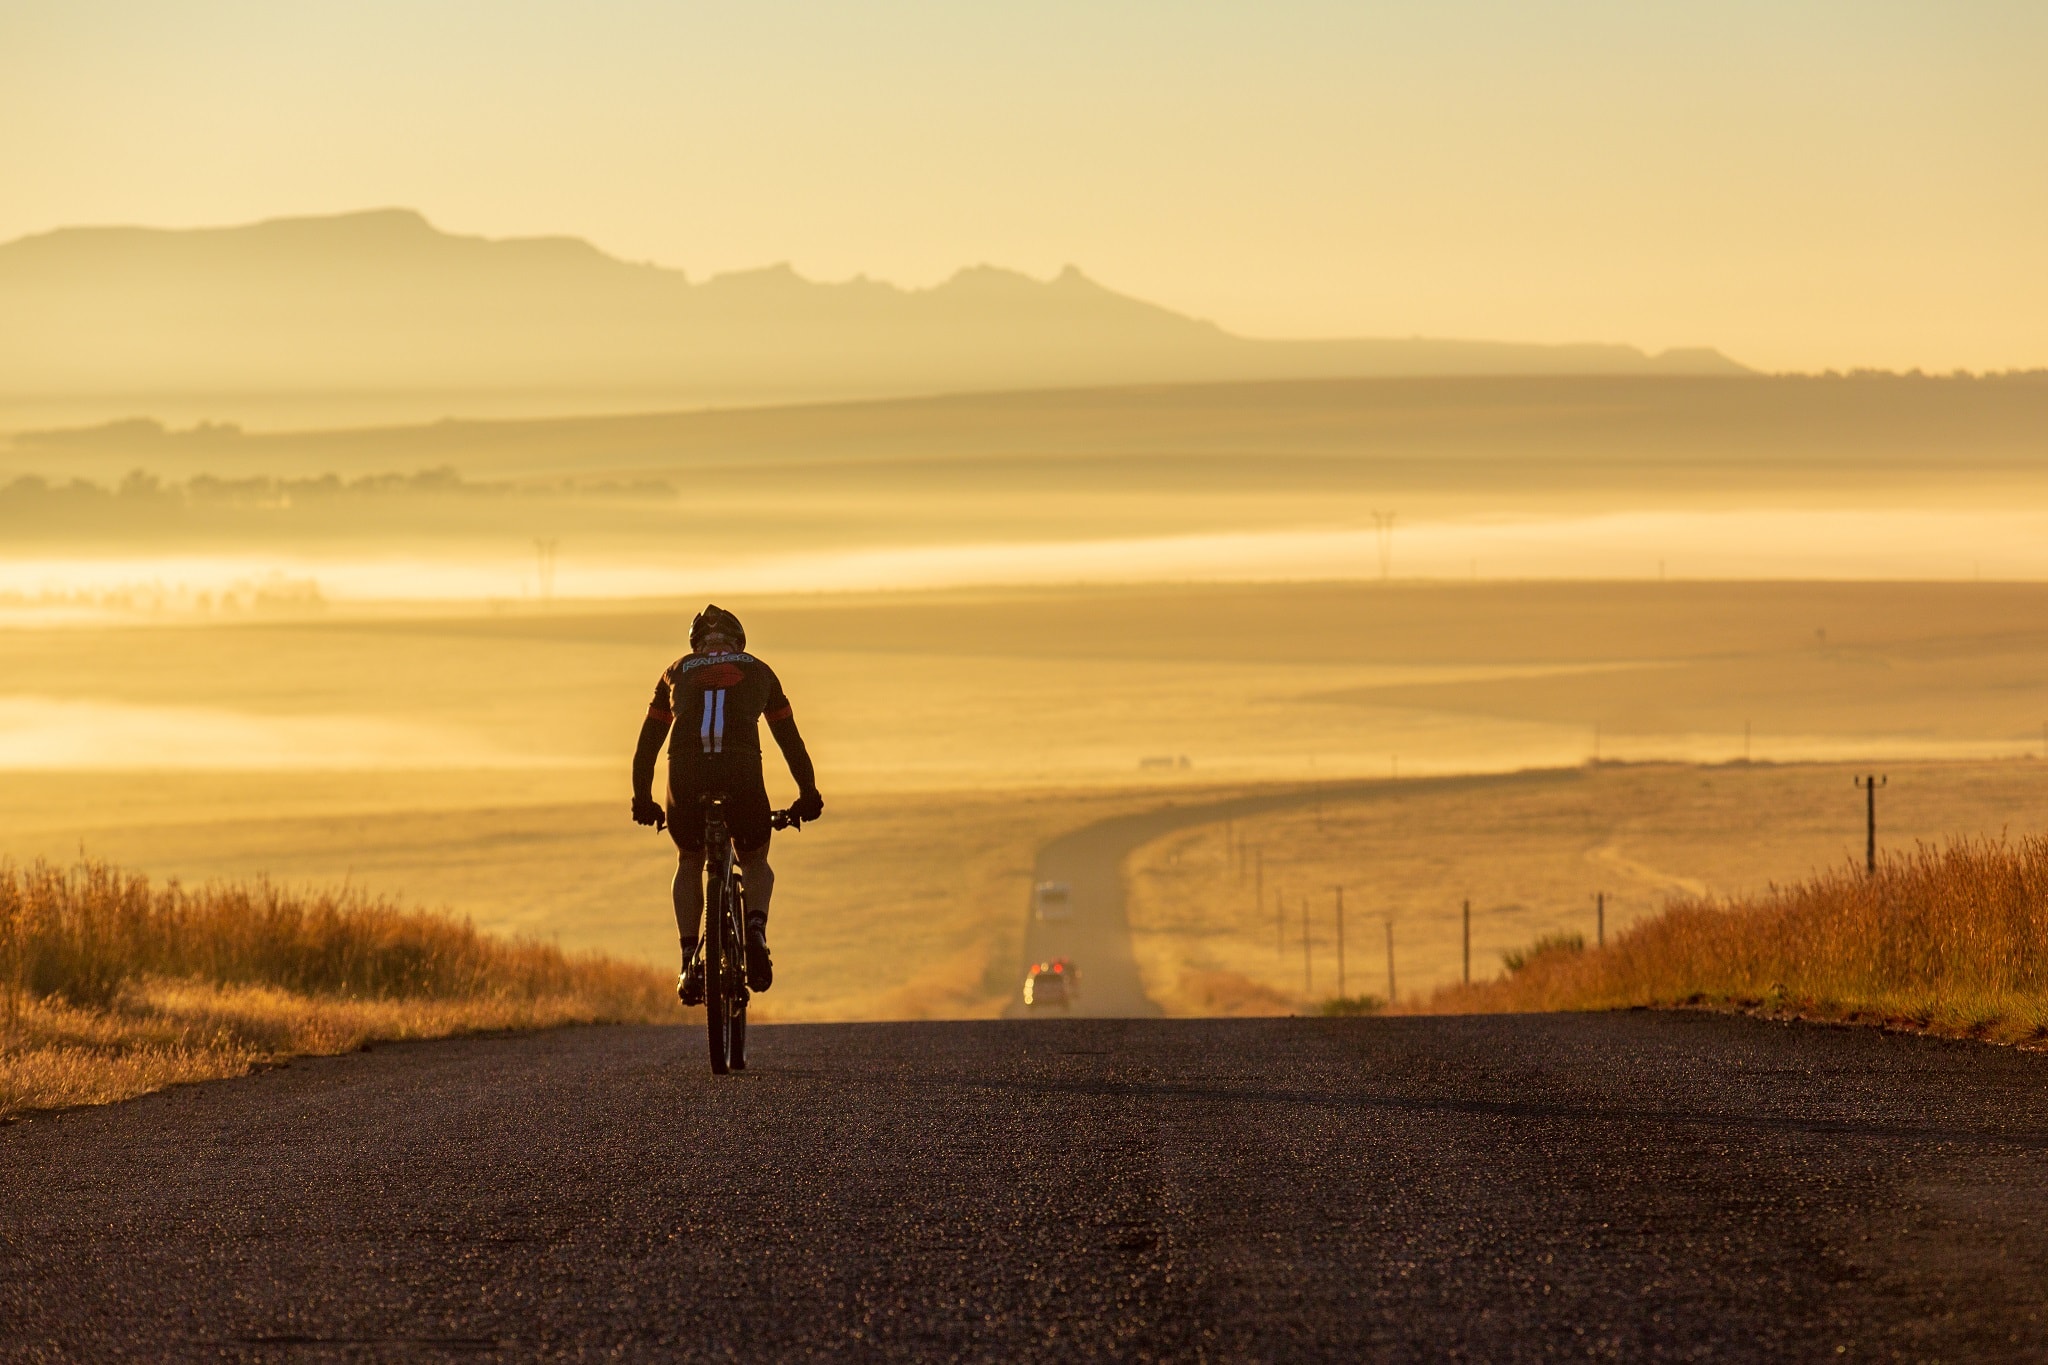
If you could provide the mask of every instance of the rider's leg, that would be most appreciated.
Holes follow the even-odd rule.
[[[704,906],[703,874],[705,865],[705,851],[679,848],[677,869],[672,886],[672,899],[682,953],[685,961],[697,943]]]
[[[774,883],[774,874],[767,860],[767,844],[765,840],[760,846],[737,854],[743,872],[746,897],[746,952],[748,984],[756,992],[768,990],[773,982],[773,967],[766,940],[766,924]]]
[[[757,849],[737,851],[737,857],[743,872],[746,895],[746,909],[747,927],[750,937],[765,928],[774,887],[774,873],[767,860],[768,846],[764,844]]]
[[[772,837],[773,818],[765,787],[757,781],[734,791],[729,813],[735,853],[743,872],[746,900],[745,951],[749,989],[760,993],[772,986],[773,970],[766,939],[766,926],[774,888],[774,874],[767,857]]]

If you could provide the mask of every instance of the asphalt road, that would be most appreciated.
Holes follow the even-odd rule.
[[[1182,828],[1241,819],[1322,802],[1409,798],[1424,792],[1576,781],[1584,770],[1573,768],[1437,778],[1313,783],[1266,790],[1249,795],[1158,806],[1142,812],[1103,819],[1049,841],[1035,860],[1034,885],[1057,883],[1069,887],[1066,917],[1051,920],[1041,917],[1035,904],[1026,904],[1022,960],[1018,969],[1019,994],[1005,1010],[1010,1018],[1034,1013],[1021,1002],[1021,983],[1032,964],[1064,958],[1079,966],[1081,989],[1064,1013],[1086,1017],[1158,1017],[1162,1011],[1147,995],[1132,951],[1126,914],[1123,864],[1138,848]]]
[[[801,1359],[1982,1360],[2048,1358],[2048,1060],[2010,1050],[1702,1015],[1635,1013],[1507,1018],[1187,1021],[1091,1019],[759,1028],[754,1072],[714,1081],[697,1032],[642,1027],[397,1046],[0,1128],[0,1359]]]

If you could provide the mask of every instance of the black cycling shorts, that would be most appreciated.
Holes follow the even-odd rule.
[[[736,850],[750,853],[768,844],[771,836],[771,808],[762,777],[758,770],[750,777],[729,774],[716,786],[683,775],[680,782],[672,774],[667,812],[668,831],[680,850],[699,852],[704,848],[704,814],[698,803],[701,795],[720,790],[724,796],[724,816]]]

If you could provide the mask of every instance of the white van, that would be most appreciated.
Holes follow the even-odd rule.
[[[1072,910],[1070,888],[1067,883],[1049,881],[1038,884],[1034,891],[1034,907],[1037,918],[1042,921],[1065,920],[1071,918]]]

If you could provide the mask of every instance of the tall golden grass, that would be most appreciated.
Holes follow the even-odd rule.
[[[1444,988],[1405,1009],[1437,1013],[1613,1009],[1637,1006],[1721,1006],[1897,1026],[2020,1044],[2048,1038],[2048,837],[2034,836],[2016,844],[1971,838],[1891,857],[1872,876],[1850,866],[1746,900],[1675,900],[1661,915],[1629,927],[1606,947],[1588,950],[1567,940],[1538,944],[1498,981]]]
[[[124,1098],[171,1083],[239,1074],[266,1060],[350,1050],[374,1041],[573,1023],[668,1020],[677,1017],[671,984],[648,968],[485,935],[465,921],[401,908],[348,890],[299,892],[264,882],[184,889],[90,860],[71,867],[0,862],[0,1114]]]

